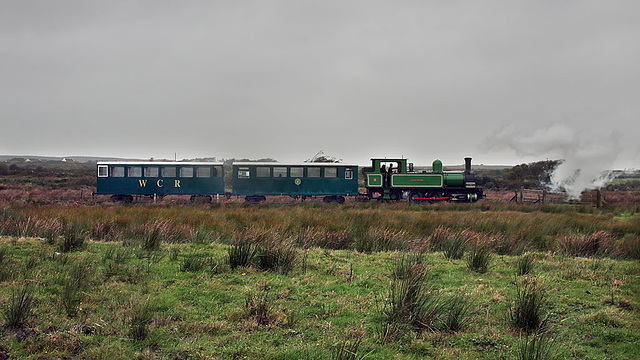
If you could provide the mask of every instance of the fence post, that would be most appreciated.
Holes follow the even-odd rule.
[[[601,208],[603,204],[602,203],[602,194],[600,189],[598,189],[596,195],[597,195],[596,206],[597,208]]]
[[[547,191],[546,189],[543,189],[542,203],[544,203],[542,204],[546,203]]]

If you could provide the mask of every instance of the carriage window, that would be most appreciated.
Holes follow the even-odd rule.
[[[277,177],[281,178],[283,177],[287,177],[287,168],[285,167],[274,167],[273,170],[273,177]]]
[[[196,176],[199,178],[206,178],[211,177],[211,167],[197,167],[196,170]]]
[[[193,168],[191,167],[181,167],[179,171],[180,171],[180,177],[188,178],[193,177]]]
[[[111,170],[111,176],[114,177],[124,177],[124,167],[112,167]]]
[[[345,179],[348,180],[353,179],[353,169],[351,168],[346,168],[345,171]]]
[[[213,176],[216,177],[222,177],[223,175],[223,171],[222,166],[214,166],[213,169]]]
[[[147,177],[158,177],[159,171],[158,167],[145,167],[144,170],[144,176]]]
[[[108,177],[108,166],[106,165],[99,165],[98,168],[98,177]]]
[[[326,167],[324,173],[324,177],[327,178],[333,178],[337,177],[337,167]]]
[[[256,176],[259,177],[270,177],[271,175],[271,168],[269,167],[257,167],[256,170]]]
[[[318,167],[311,167],[307,168],[307,176],[311,178],[319,178],[320,176],[321,169]]]
[[[129,167],[128,170],[128,177],[141,177],[142,175],[142,168],[140,167]]]
[[[250,178],[250,171],[248,167],[246,168],[239,168],[238,171],[238,178]]]
[[[176,177],[176,167],[163,167],[162,170],[162,176],[165,177]]]
[[[290,170],[290,176],[293,177],[303,177],[304,175],[303,167],[291,167]]]

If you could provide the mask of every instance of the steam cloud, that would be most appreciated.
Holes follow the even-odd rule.
[[[518,130],[515,126],[510,125],[500,130],[488,140],[491,149],[509,148],[515,151],[517,155],[522,156],[552,157],[561,161],[552,174],[550,188],[554,190],[565,190],[570,198],[578,198],[583,190],[602,187],[615,177],[610,168],[622,150],[619,139],[619,134],[614,132],[607,137],[594,139],[589,138],[569,127],[561,124],[554,124],[549,127],[526,133]]]

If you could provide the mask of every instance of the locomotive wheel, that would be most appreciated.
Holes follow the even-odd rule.
[[[415,190],[413,191],[411,191],[409,195],[409,202],[415,203],[418,204],[422,203],[426,200],[418,199],[415,198],[424,198],[424,194],[422,192]]]
[[[335,199],[336,202],[340,204],[343,204],[345,202],[345,198],[342,196],[337,196]]]
[[[336,199],[332,196],[325,196],[323,199],[324,202],[326,203],[330,203],[334,201]]]
[[[392,201],[398,201],[401,197],[401,195],[399,191],[395,190],[393,191],[391,191],[389,195],[389,199]]]
[[[436,199],[436,198],[441,197],[441,196],[440,192],[436,191],[428,191],[426,195],[429,199],[429,203],[433,203],[441,201]]]

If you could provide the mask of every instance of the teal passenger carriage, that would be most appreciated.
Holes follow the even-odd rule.
[[[167,195],[191,195],[192,200],[200,198],[210,202],[212,195],[224,194],[223,164],[211,162],[165,162],[143,161],[129,161],[125,162],[97,162],[97,195],[112,195],[112,200],[129,202],[133,200],[133,196],[163,197]]]
[[[296,198],[303,197],[322,196],[325,202],[335,201],[341,203],[345,202],[345,196],[356,196],[358,192],[357,165],[352,165],[337,163],[279,163],[235,162],[232,167],[233,177],[233,195],[240,195],[250,202],[260,202],[266,200],[266,196],[273,195],[284,195]]]

